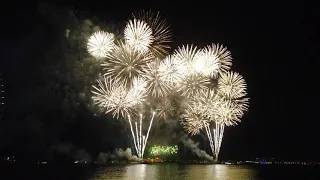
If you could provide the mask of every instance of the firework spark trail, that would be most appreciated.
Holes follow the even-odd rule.
[[[139,157],[141,157],[141,153],[140,148],[141,150],[140,146],[140,143],[139,138],[140,140],[139,134],[137,122],[135,122],[136,136],[137,138],[138,152],[137,152]]]
[[[152,116],[146,136],[142,134],[142,121],[143,117],[140,113],[139,124],[138,126],[138,122],[135,122],[135,133],[133,128],[130,115],[128,115],[128,117],[130,128],[132,135],[132,136],[138,157],[143,159],[143,157],[145,149],[149,135],[153,122],[155,114],[155,112],[153,112]],[[137,127],[139,126],[139,128]]]
[[[146,137],[147,136],[143,135],[142,142],[142,144],[146,144]],[[143,151],[144,153],[144,148]],[[143,158],[143,157],[142,156],[142,158]]]
[[[212,138],[211,130],[210,132],[209,125],[207,124],[205,124],[205,128],[207,136],[209,140],[209,142],[211,149],[213,155],[215,155],[214,146]]]
[[[216,129],[213,129],[214,139],[215,147],[214,152],[215,150],[215,154],[214,155],[217,160],[218,153],[217,155],[218,142],[217,131]]]
[[[223,136],[224,130],[225,125],[221,123],[216,123],[216,127],[217,128],[213,129],[214,135],[215,151],[215,158],[218,159],[218,157],[220,150]]]
[[[129,122],[132,135],[134,141],[134,145],[137,152],[138,154],[138,149],[135,134],[134,136],[134,132],[132,126],[130,115],[128,115],[128,118]]]
[[[149,135],[150,131],[153,121],[155,114],[155,112],[153,112],[153,113],[149,127],[147,133],[146,139],[144,144],[143,147],[142,151],[144,152],[146,145]],[[143,154],[142,157],[143,159]]]
[[[142,155],[141,149],[141,145],[143,145],[142,142],[142,114],[140,114],[140,133],[139,137],[140,151],[140,155]]]
[[[224,133],[224,126],[225,128],[224,124],[220,124],[220,128],[221,128],[219,131],[220,135],[219,136],[219,140],[220,138],[219,144],[217,157],[218,159],[218,155],[220,152],[221,145]]]

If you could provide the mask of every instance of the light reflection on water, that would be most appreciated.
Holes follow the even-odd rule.
[[[234,180],[232,179],[241,180],[251,180],[258,179],[258,176],[255,170],[246,166],[214,165],[189,165],[167,164],[153,164],[149,165],[143,164],[132,164],[134,165],[121,166],[105,167],[99,168],[91,179],[92,180],[102,180],[106,179],[111,180],[168,180],[181,180],[179,179],[188,180],[207,180],[229,180],[227,179]]]

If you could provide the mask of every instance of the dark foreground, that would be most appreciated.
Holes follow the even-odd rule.
[[[169,164],[135,164],[108,166],[102,167],[90,165],[57,166],[50,165],[16,165],[1,165],[0,179],[7,180],[13,179],[16,180],[26,179],[39,180],[37,179],[46,180],[62,180],[66,179],[85,180],[98,180],[102,179],[111,180],[129,180],[133,179],[140,180],[178,180],[182,179],[191,180],[229,180],[259,180],[296,179],[320,179],[320,167],[311,166],[289,165],[207,165],[203,164],[195,165]]]

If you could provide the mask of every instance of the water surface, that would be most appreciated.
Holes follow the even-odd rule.
[[[182,179],[199,180],[211,179],[217,180],[224,179],[251,180],[258,179],[258,175],[256,171],[252,168],[245,166],[237,166],[215,165],[189,165],[167,164],[153,164],[149,165],[143,164],[137,165],[131,165],[123,167],[100,168],[96,171],[91,180],[109,179],[116,180],[128,180],[133,179],[140,180],[144,179],[149,180],[178,180]]]
[[[208,180],[253,180],[302,179],[315,179],[320,180],[320,167],[292,165],[234,165],[206,165],[202,164],[196,165],[168,164],[130,164],[128,165],[119,165],[102,167],[87,165],[61,166],[39,165],[30,166],[22,165],[11,165],[1,166],[0,180],[8,180],[12,179],[17,180],[27,179],[38,180],[38,179],[45,180],[62,180],[66,179],[85,180]]]

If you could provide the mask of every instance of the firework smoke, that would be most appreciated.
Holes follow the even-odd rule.
[[[91,162],[91,156],[83,149],[79,148],[74,145],[70,143],[63,143],[61,144],[57,144],[50,147],[50,151],[54,154],[54,153],[58,153],[63,154],[67,156],[71,157],[75,160],[83,160],[87,162]]]
[[[102,165],[106,164],[110,161],[115,160],[127,160],[131,162],[139,162],[143,159],[138,158],[137,156],[133,155],[132,154],[131,148],[127,148],[125,151],[121,148],[117,149],[115,149],[113,153],[108,152],[108,153],[101,152],[99,153],[97,158],[97,162]]]
[[[195,143],[194,141],[189,138],[188,137],[187,135],[183,135],[181,138],[181,142],[183,143],[186,148],[188,148],[196,155],[200,158],[205,160],[208,161],[212,162],[213,161],[213,157],[209,155],[204,151],[199,148],[199,143]]]

